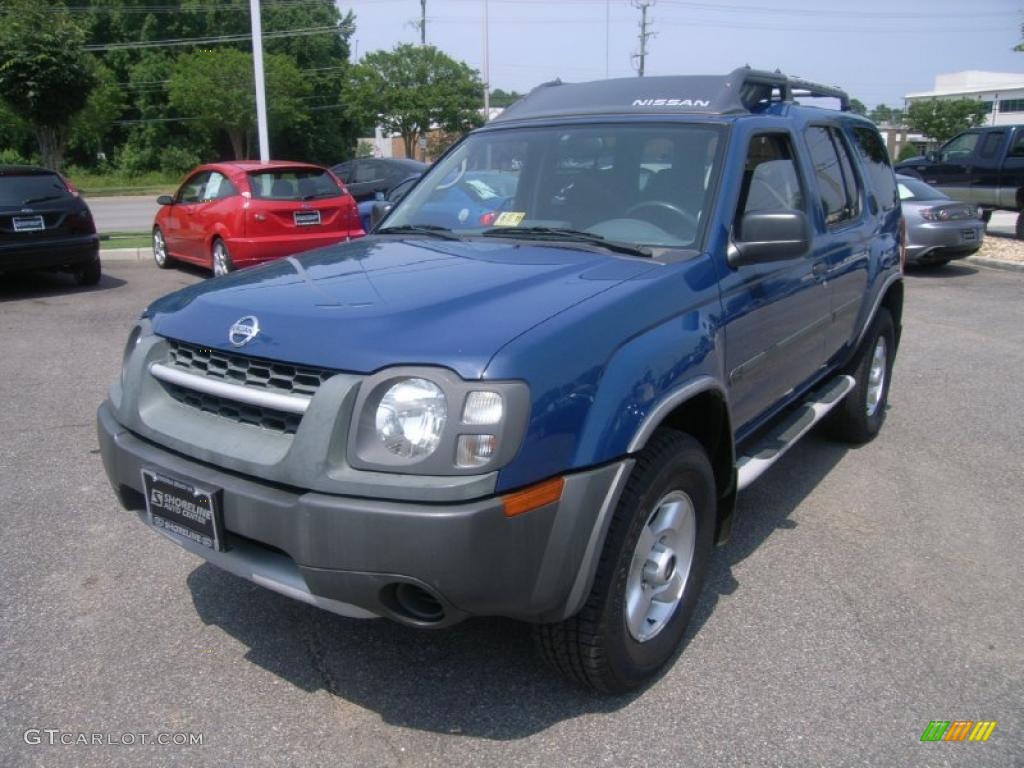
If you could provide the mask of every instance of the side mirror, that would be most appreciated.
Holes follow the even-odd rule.
[[[379,224],[393,208],[393,204],[385,201],[378,201],[373,204],[370,217],[370,231],[375,230]]]
[[[172,196],[168,195],[160,195],[157,199],[157,204],[163,206],[170,205],[174,205],[174,200]]]
[[[810,229],[807,215],[803,211],[779,210],[754,212],[744,215],[740,221],[727,257],[728,263],[734,268],[744,265],[763,263],[800,257],[806,253],[810,244]]]

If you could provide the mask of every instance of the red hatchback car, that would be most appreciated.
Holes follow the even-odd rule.
[[[211,268],[216,276],[240,268],[364,235],[355,201],[342,184],[329,170],[315,165],[282,161],[268,162],[242,161],[202,165],[192,171],[174,196],[161,196],[153,230],[153,251],[156,264],[163,269],[173,260],[185,261]]]

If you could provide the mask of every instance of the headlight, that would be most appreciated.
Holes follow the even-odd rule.
[[[391,454],[407,459],[420,459],[431,455],[438,448],[447,420],[447,402],[443,391],[434,383],[422,378],[409,378],[396,383],[387,390],[377,407],[375,421],[377,436]]]
[[[526,383],[518,381],[466,381],[447,369],[436,367],[404,366],[384,370],[368,377],[360,384],[347,437],[347,465],[355,469],[437,476],[481,474],[498,470],[513,458],[521,445],[530,413],[530,394]]]

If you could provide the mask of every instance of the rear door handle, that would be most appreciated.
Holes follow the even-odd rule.
[[[818,261],[813,264],[812,269],[812,274],[817,277],[818,277],[826,273],[828,268],[827,264],[823,261]]]

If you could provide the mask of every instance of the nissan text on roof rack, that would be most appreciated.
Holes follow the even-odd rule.
[[[380,202],[372,235],[191,286],[153,302],[130,331],[120,375],[97,412],[103,463],[121,504],[171,541],[227,570],[301,601],[353,618],[385,617],[413,627],[438,629],[473,616],[502,616],[533,623],[540,654],[562,674],[600,691],[621,692],[646,684],[673,658],[698,600],[713,546],[728,540],[738,494],[821,420],[842,440],[863,444],[881,429],[900,332],[903,300],[901,208],[889,159],[875,126],[848,111],[845,92],[776,74],[741,68],[724,77],[655,77],[541,86],[453,147],[391,208]],[[469,188],[488,210],[468,212],[449,191]],[[839,110],[799,105],[797,97],[838,100]]]

